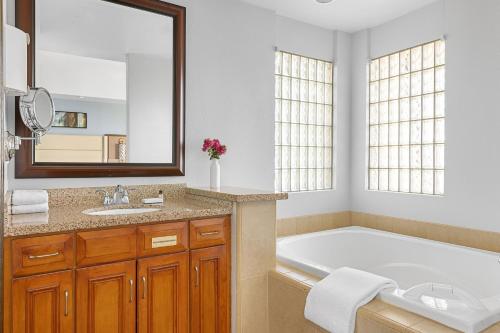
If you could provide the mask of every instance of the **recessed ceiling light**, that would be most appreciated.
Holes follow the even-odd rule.
[[[315,0],[319,3],[328,3],[332,2],[332,0]]]

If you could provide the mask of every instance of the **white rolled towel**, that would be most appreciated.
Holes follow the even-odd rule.
[[[48,203],[48,192],[45,190],[14,190],[12,194],[11,203],[14,206],[32,205],[43,204]]]
[[[36,213],[32,214],[24,214],[14,215],[11,217],[11,221],[12,225],[39,225],[48,224],[49,218],[49,213]]]
[[[11,214],[15,215],[20,214],[45,213],[49,211],[49,207],[48,203],[40,203],[42,204],[27,205],[23,205],[11,206]]]
[[[304,314],[305,318],[313,322],[327,331],[337,333],[354,333],[355,329],[355,321],[358,308],[368,303],[382,290],[389,288],[397,288],[396,282],[390,279],[367,272],[347,267],[343,267],[335,270],[328,276],[314,285],[307,296]]]

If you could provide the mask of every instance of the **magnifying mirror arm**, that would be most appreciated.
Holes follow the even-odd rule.
[[[35,137],[22,137],[14,135],[8,131],[5,131],[6,154],[5,159],[6,161],[10,161],[14,156],[16,151],[19,150],[22,143],[22,141],[32,141],[36,144],[39,144],[41,141],[41,135],[34,133]]]

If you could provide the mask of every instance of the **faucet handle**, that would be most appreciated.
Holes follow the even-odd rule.
[[[128,204],[130,203],[129,194],[130,191],[134,191],[138,189],[134,188],[124,188],[123,191],[123,195],[122,200],[124,204]]]
[[[103,193],[104,195],[103,205],[104,204],[106,206],[111,204],[111,198],[109,194],[106,190],[100,189],[99,189],[95,191],[97,192],[95,193]]]

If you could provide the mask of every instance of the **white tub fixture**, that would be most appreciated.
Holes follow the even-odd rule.
[[[322,278],[326,276],[335,269],[346,266],[369,272],[395,280],[400,285],[398,289],[382,291],[377,297],[383,301],[436,321],[453,328],[468,333],[477,333],[500,321],[500,254],[461,246],[360,227],[349,227],[282,238],[277,241],[277,257],[279,261]]]

